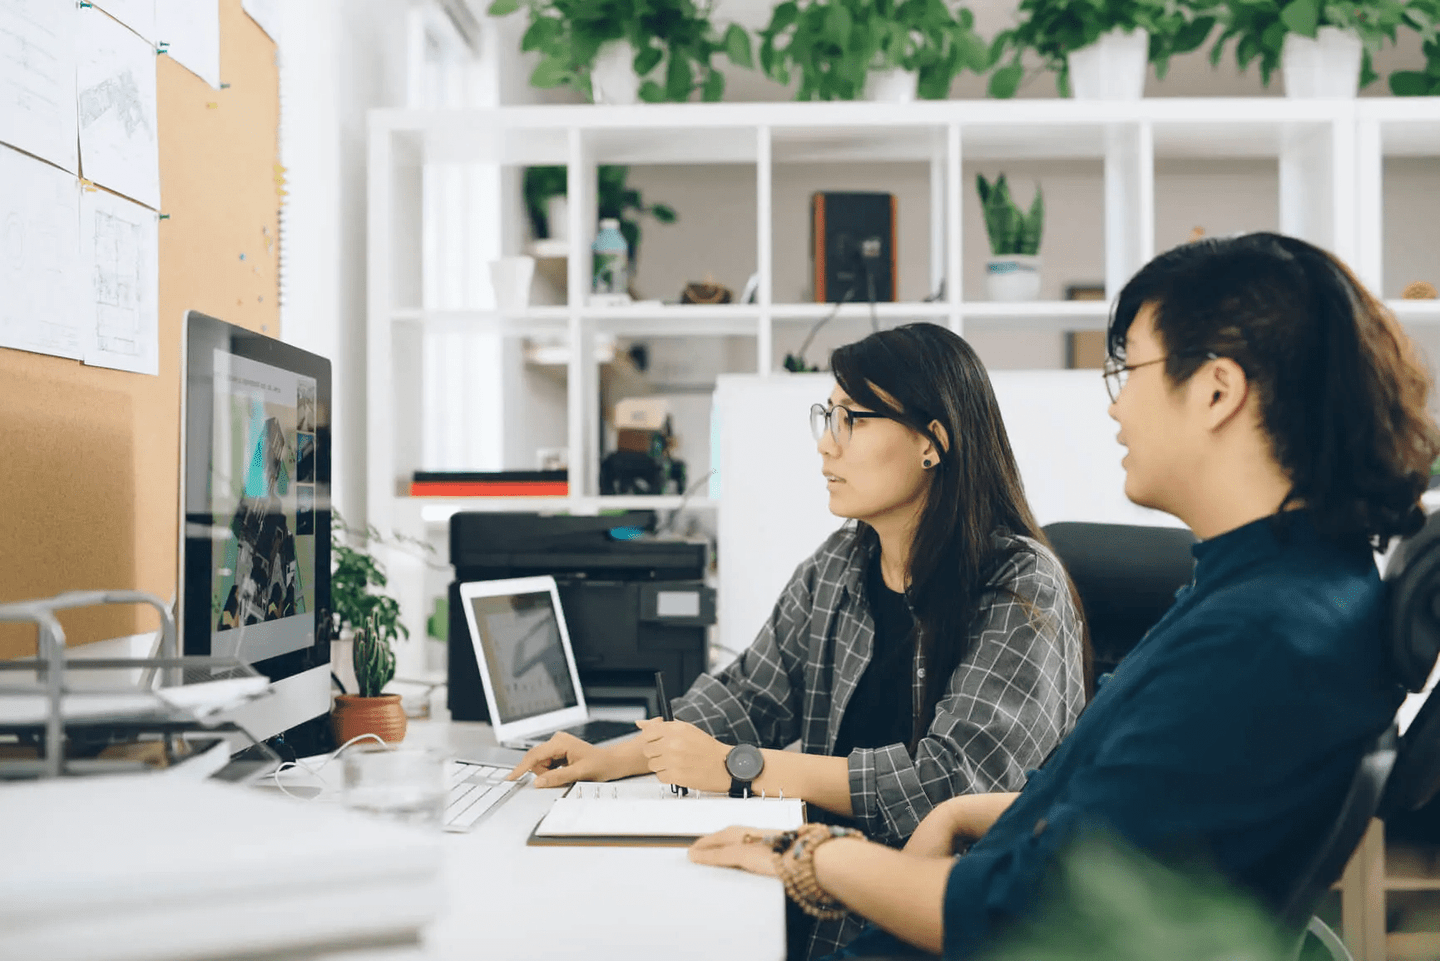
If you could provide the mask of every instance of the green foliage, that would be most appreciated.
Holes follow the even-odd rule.
[[[977,190],[980,197],[992,254],[996,256],[1011,255],[1035,256],[1038,252],[1042,236],[1044,212],[1043,194],[1038,184],[1029,212],[1022,212],[1011,196],[1005,174],[1000,173],[993,186],[987,182],[983,174],[977,174]]]
[[[1425,69],[1417,71],[1396,71],[1391,74],[1388,81],[1392,94],[1399,96],[1440,96],[1440,39],[1437,35],[1437,28],[1440,24],[1440,0],[1414,0],[1406,11],[1406,23],[1422,35],[1422,49],[1426,62]]]
[[[538,88],[569,86],[586,96],[591,96],[590,74],[602,46],[614,41],[627,41],[635,51],[633,69],[642,80],[639,95],[644,102],[687,101],[697,89],[705,101],[720,101],[726,83],[723,75],[712,63],[712,57],[721,52],[735,65],[752,69],[753,62],[749,36],[741,26],[732,23],[722,36],[710,21],[710,3],[693,0],[493,0],[487,12],[493,16],[506,16],[525,7],[530,23],[522,39],[521,50],[537,52],[542,56],[529,81]],[[648,79],[664,62],[665,66],[656,79]]]
[[[1394,44],[1400,26],[1418,28],[1411,0],[1264,0],[1217,0],[1222,32],[1210,52],[1211,64],[1218,64],[1227,43],[1234,38],[1236,63],[1243,71],[1253,62],[1258,62],[1263,84],[1267,85],[1279,64],[1286,35],[1291,33],[1314,39],[1320,26],[1336,27],[1356,35],[1364,48],[1360,80],[1361,87],[1367,86],[1378,78],[1371,59],[1386,39]]]
[[[358,686],[358,695],[364,697],[380,696],[385,686],[394,678],[396,660],[391,644],[381,632],[376,614],[371,614],[367,626],[356,630],[354,635],[352,659]]]
[[[600,218],[614,217],[620,221],[620,229],[628,244],[632,265],[637,258],[641,232],[637,216],[652,215],[659,223],[674,223],[678,218],[673,208],[663,203],[645,204],[639,191],[628,185],[628,166],[602,164],[597,171],[597,211]],[[567,170],[564,166],[536,166],[525,169],[523,190],[528,215],[536,238],[552,236],[545,209],[546,201],[552,196],[566,196],[568,191]]]
[[[363,631],[388,652],[391,644],[402,635],[409,637],[408,629],[400,620],[399,605],[394,599],[378,591],[387,586],[387,580],[383,570],[376,560],[363,550],[352,547],[342,541],[339,535],[355,533],[344,523],[337,510],[333,515],[331,543],[332,559],[331,592],[332,634],[337,635],[346,627],[354,629],[357,635]],[[368,527],[363,538],[363,542],[381,542],[380,534],[372,527]],[[359,665],[357,648],[357,678]],[[393,672],[393,652],[390,658]]]
[[[989,95],[1003,99],[1013,96],[1025,74],[1021,58],[1026,50],[1037,53],[1045,68],[1057,75],[1057,85],[1062,95],[1069,95],[1068,54],[1094,44],[1104,34],[1116,29],[1126,32],[1144,28],[1149,34],[1148,59],[1161,79],[1167,74],[1170,57],[1200,48],[1217,22],[1209,6],[1215,0],[1021,0],[1018,8],[1019,20],[1016,26],[997,35],[991,45],[991,61],[997,64],[1008,57],[1008,63],[995,71],[989,81]]]
[[[798,100],[853,100],[862,97],[869,70],[900,69],[917,72],[919,96],[929,99],[945,99],[954,78],[966,68],[982,74],[990,65],[988,46],[973,30],[973,13],[967,9],[953,9],[948,0],[787,0],[775,6],[770,23],[760,33],[759,59],[762,71],[773,80],[788,85],[793,71],[799,74]]]

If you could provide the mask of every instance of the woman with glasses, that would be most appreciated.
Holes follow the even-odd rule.
[[[972,794],[941,804],[923,821],[902,853],[812,824],[796,837],[733,829],[697,842],[692,859],[781,876],[812,912],[853,910],[879,923],[841,952],[844,957],[905,954],[911,945],[956,960],[995,951],[997,939],[1059,914],[1041,902],[1085,864],[1066,872],[1065,856],[1103,836],[1177,869],[1219,878],[1264,907],[1295,919],[1315,907],[1288,904],[1337,818],[1362,753],[1391,722],[1403,695],[1380,649],[1386,595],[1373,555],[1423,524],[1420,497],[1440,447],[1440,432],[1427,409],[1430,380],[1394,319],[1333,256],[1303,241],[1267,233],[1187,244],[1153,259],[1121,291],[1108,332],[1110,415],[1118,423],[1128,499],[1181,518],[1198,537],[1193,581],[1112,674],[1063,743],[1017,794]],[[1052,948],[1074,934],[1051,930],[1036,935]],[[1150,930],[1178,943],[1159,917]]]
[[[702,675],[674,705],[674,721],[647,720],[637,740],[596,748],[563,733],[531,751],[512,776],[536,769],[538,787],[656,772],[664,782],[707,791],[794,796],[888,844],[901,845],[935,804],[961,794],[1015,790],[1072,726],[1085,703],[1087,647],[1073,588],[1032,517],[989,379],[973,348],[947,328],[921,322],[875,333],[832,354],[835,389],[809,412],[832,512],[849,520],[797,569],[751,647],[716,676]],[[853,919],[817,927],[809,951],[824,954],[859,928]],[[801,956],[803,927],[791,925],[792,956]],[[781,750],[798,740],[799,752]]]

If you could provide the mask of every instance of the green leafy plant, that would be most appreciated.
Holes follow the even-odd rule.
[[[1038,184],[1028,213],[1021,210],[1012,197],[1003,172],[991,186],[982,174],[977,174],[977,190],[979,194],[992,254],[996,256],[1014,255],[1035,256],[1038,252],[1042,236],[1044,211],[1043,194]]]
[[[1440,23],[1440,0],[1414,0],[1407,9],[1406,16],[1409,25],[1422,35],[1422,49],[1426,62],[1425,69],[1417,71],[1411,70],[1392,72],[1388,82],[1392,94],[1399,96],[1431,96],[1440,95],[1440,38],[1437,34],[1437,27]]]
[[[1361,87],[1367,86],[1378,78],[1371,59],[1386,39],[1394,44],[1400,26],[1415,26],[1414,16],[1410,10],[1411,0],[1292,0],[1282,3],[1277,0],[1219,0],[1219,16],[1223,31],[1210,51],[1211,64],[1218,64],[1227,43],[1234,38],[1236,62],[1242,71],[1258,60],[1263,85],[1267,85],[1279,64],[1286,35],[1291,33],[1314,40],[1320,27],[1335,27],[1357,35],[1364,49],[1360,79]]]
[[[1023,55],[1027,50],[1036,53],[1047,70],[1055,73],[1060,94],[1069,95],[1068,54],[1096,43],[1102,35],[1114,30],[1129,31],[1142,28],[1149,33],[1148,59],[1161,79],[1167,74],[1170,57],[1199,49],[1217,23],[1209,7],[1212,0],[1026,0],[1020,0],[1017,25],[998,34],[991,44],[990,59],[996,65],[1008,57],[1008,62],[991,73],[988,90],[991,97],[1006,98],[1013,96],[1024,77]]]
[[[793,72],[800,76],[797,100],[852,100],[862,97],[869,71],[900,69],[918,73],[918,95],[928,99],[945,99],[954,78],[966,68],[982,74],[990,65],[987,44],[973,31],[973,13],[941,0],[788,0],[775,6],[770,23],[760,33],[759,61],[764,74],[780,83],[789,84]]]
[[[409,631],[401,621],[398,602],[379,591],[387,586],[387,578],[380,564],[365,550],[349,546],[339,535],[356,533],[345,524],[337,511],[333,515],[331,540],[332,562],[331,586],[332,636],[338,636],[343,629],[350,628],[357,632],[367,631],[376,643],[384,644],[386,649],[402,635],[409,638]],[[362,543],[381,542],[379,532],[368,526],[361,539]]]
[[[738,24],[731,24],[721,36],[710,20],[710,3],[691,0],[494,0],[487,11],[493,16],[507,16],[525,7],[530,23],[522,39],[521,50],[542,55],[529,80],[538,88],[569,86],[588,97],[591,93],[590,74],[601,48],[608,43],[627,40],[635,52],[632,69],[642,80],[638,96],[646,102],[687,101],[698,87],[705,101],[718,101],[723,96],[725,77],[711,62],[715,54],[723,52],[737,67],[754,67],[749,35]],[[663,80],[646,79],[664,61]]]
[[[372,614],[366,627],[358,628],[354,633],[352,660],[358,687],[358,695],[362,697],[375,697],[381,695],[385,686],[394,678],[396,661],[392,646],[381,631],[376,614]]]
[[[673,208],[664,203],[646,204],[639,191],[628,185],[629,167],[618,165],[601,165],[597,173],[597,211],[600,218],[612,217],[618,219],[629,249],[632,265],[637,258],[641,235],[638,217],[647,215],[662,223],[675,223],[678,218]],[[552,196],[567,196],[567,169],[563,166],[536,166],[525,169],[523,189],[527,212],[536,238],[551,236],[545,208],[546,202]]]

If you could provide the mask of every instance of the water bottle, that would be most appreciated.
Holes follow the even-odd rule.
[[[598,233],[592,245],[593,262],[592,293],[604,295],[628,295],[629,247],[620,229],[619,219],[605,218],[600,221]]]

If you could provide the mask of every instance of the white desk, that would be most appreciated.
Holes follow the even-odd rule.
[[[477,958],[628,959],[659,961],[675,957],[779,961],[785,954],[784,893],[778,880],[689,863],[684,848],[601,847],[529,847],[524,841],[559,791],[536,789],[526,783],[467,834],[446,835],[444,873],[449,904],[427,932],[423,950],[396,955],[433,961],[473,961]],[[488,724],[432,720],[412,723],[405,745],[441,749],[459,756],[495,743]],[[373,954],[355,956],[374,961]]]

